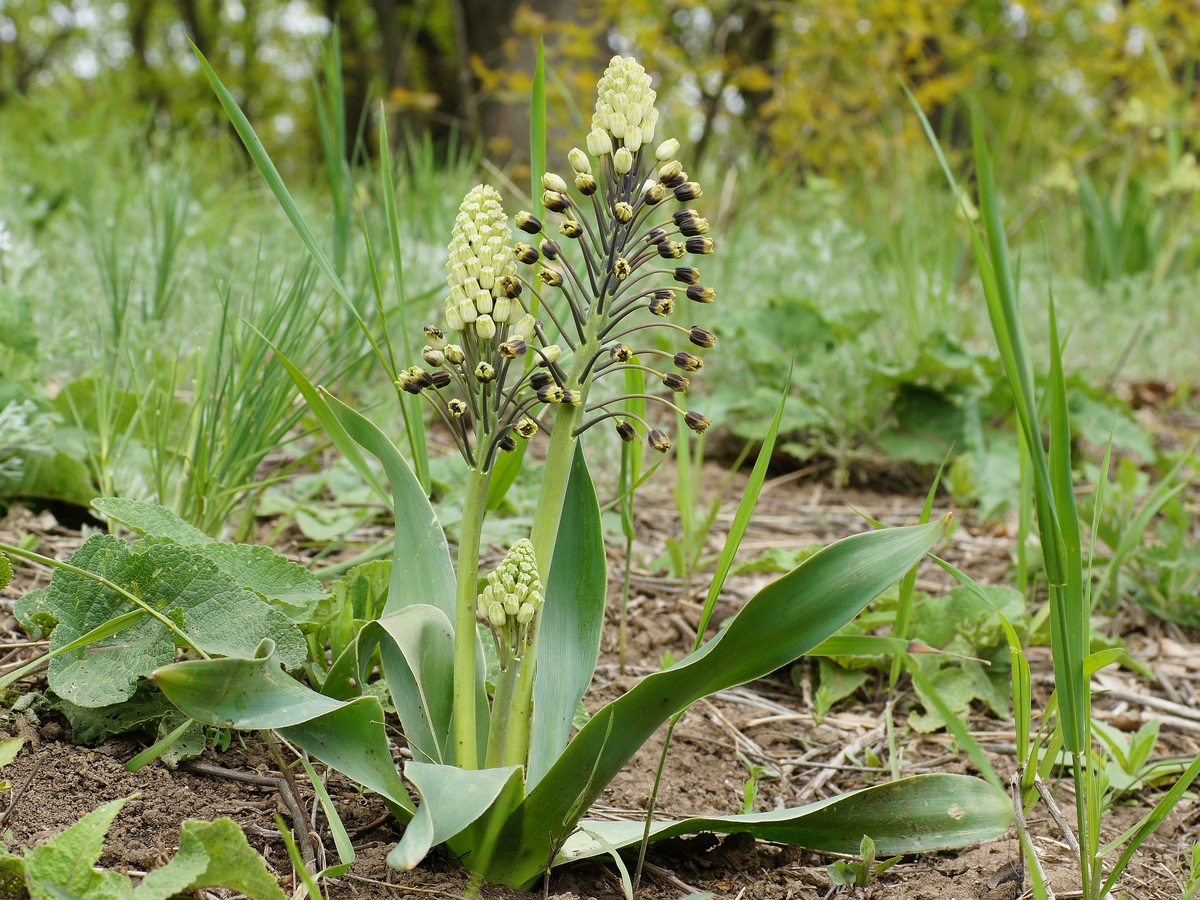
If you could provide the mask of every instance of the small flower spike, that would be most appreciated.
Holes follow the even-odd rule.
[[[515,543],[498,567],[486,576],[486,584],[480,593],[477,608],[495,636],[501,669],[506,669],[521,658],[529,637],[529,626],[543,602],[544,592],[538,575],[535,552],[531,541],[523,538]]]

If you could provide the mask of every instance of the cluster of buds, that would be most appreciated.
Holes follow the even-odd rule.
[[[474,188],[462,202],[449,247],[444,327],[425,325],[424,363],[401,373],[396,382],[405,392],[426,394],[446,420],[468,464],[488,471],[498,450],[506,452],[550,423],[540,414],[547,406],[574,412],[554,422],[566,422],[573,436],[601,420],[614,419],[623,440],[635,440],[640,427],[652,449],[665,453],[672,446],[668,435],[628,409],[628,399],[652,401],[678,413],[687,427],[700,434],[710,425],[709,419],[668,399],[686,393],[704,361],[693,353],[630,344],[635,334],[650,329],[669,329],[686,336],[694,348],[711,349],[717,335],[698,325],[687,327],[670,320],[684,303],[709,304],[716,294],[686,258],[714,252],[708,221],[689,205],[703,194],[676,158],[681,145],[674,138],[652,147],[658,116],[648,74],[632,59],[614,56],[600,81],[587,152],[575,147],[568,155],[573,184],[552,171],[543,177],[542,205],[558,219],[556,228],[526,210],[517,214],[514,224],[531,239],[515,243],[497,191],[485,185]],[[629,368],[641,370],[666,390],[658,393],[623,394],[589,402],[589,392],[598,378]],[[530,295],[546,316],[545,324],[531,313]],[[565,303],[543,295],[548,291],[562,292]],[[669,199],[684,205],[666,213]]]
[[[502,668],[520,659],[529,637],[529,627],[543,601],[543,588],[538,576],[536,557],[533,545],[528,539],[519,539],[512,547],[500,565],[486,577],[486,584],[479,596],[477,608],[491,629],[496,641],[499,660]]]
[[[427,367],[414,366],[398,374],[397,384],[404,392],[427,395],[446,421],[468,465],[490,469],[497,450],[513,451],[517,437],[527,439],[539,430],[533,410],[536,405],[580,402],[579,394],[564,387],[565,375],[557,363],[562,348],[548,341],[541,323],[522,304],[523,281],[517,276],[512,233],[496,189],[480,184],[467,193],[455,221],[446,264],[449,292],[445,302],[445,328],[429,323],[423,326],[426,342],[421,355]],[[533,366],[524,365],[531,354]]]
[[[532,291],[555,289],[566,297],[569,316],[553,322],[573,351],[586,346],[591,353],[580,370],[589,381],[631,367],[643,370],[673,394],[684,394],[692,383],[685,373],[699,372],[703,359],[689,352],[673,353],[654,347],[634,348],[628,343],[636,332],[662,327],[685,334],[693,346],[707,350],[715,344],[716,334],[697,325],[685,327],[671,321],[682,300],[708,305],[716,298],[713,288],[702,283],[700,271],[684,258],[714,253],[707,220],[689,205],[663,214],[662,205],[671,199],[687,205],[703,196],[700,184],[690,180],[677,156],[680,142],[672,138],[652,147],[658,116],[648,73],[633,59],[614,56],[599,83],[597,101],[585,152],[575,147],[567,155],[578,200],[563,177],[550,171],[543,178],[542,204],[560,217],[556,236],[533,214],[521,211],[515,219],[518,229],[541,240],[518,245],[516,259],[527,266],[540,265],[536,280],[528,279]],[[578,432],[603,419],[614,418],[622,440],[635,440],[638,421],[652,449],[665,453],[672,445],[665,433],[623,409],[620,396],[588,404]],[[685,411],[666,397],[648,393],[637,397],[667,406],[684,417],[685,425],[700,434],[711,422],[701,414]],[[572,264],[559,239],[576,244],[583,266]],[[677,372],[646,364],[660,358],[670,360]],[[650,320],[638,322],[629,317],[648,309]],[[562,305],[546,304],[548,313]]]

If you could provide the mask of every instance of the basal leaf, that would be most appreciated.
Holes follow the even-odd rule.
[[[606,562],[599,508],[581,445],[576,446],[543,612],[538,645],[538,676],[535,685],[530,761],[529,786],[536,784],[566,746],[576,708],[590,683],[599,651],[606,595]]]
[[[323,390],[321,396],[341,427],[360,446],[377,457],[383,465],[391,486],[396,526],[396,551],[394,555],[391,587],[384,615],[409,604],[427,604],[439,607],[453,623],[455,614],[456,581],[444,532],[418,479],[394,445],[374,423]]]
[[[383,721],[383,709],[378,699],[369,695],[342,702],[318,693],[286,675],[270,641],[264,641],[252,657],[186,661],[155,670],[154,679],[168,699],[186,714],[206,724],[248,730],[274,728],[319,759],[381,795],[404,822],[415,810],[392,760]]]
[[[135,499],[111,497],[93,499],[91,506],[109,519],[120,523],[141,536],[164,538],[183,545],[200,545],[215,541],[202,531],[191,525],[167,508]]]
[[[828,637],[918,561],[943,532],[944,522],[857,535],[829,546],[753,597],[722,632],[670,669],[647,676],[626,694],[609,704],[580,731],[499,835],[503,846],[521,849],[504,855],[484,875],[491,880],[515,886],[524,885],[544,868],[554,837],[573,827],[572,809],[586,809],[623,766],[665,720],[705,695],[760,677],[796,659]],[[592,784],[591,792],[579,804],[578,785]]]
[[[273,638],[280,647],[280,657],[290,666],[300,666],[307,655],[301,632],[282,614],[239,585],[206,558],[181,545],[147,538],[132,545],[112,535],[94,535],[69,559],[70,564],[121,587],[175,623],[195,648],[213,655],[249,655],[263,638]],[[173,660],[179,639],[165,623],[147,614],[130,626],[89,646],[54,656],[47,671],[51,689],[76,705],[95,707],[122,702],[133,694],[137,681]],[[51,653],[110,620],[139,609],[126,595],[81,573],[59,569],[38,601],[38,610],[58,621],[50,637]]]
[[[934,773],[904,778],[797,808],[741,815],[701,817],[678,821],[656,820],[650,838],[655,840],[700,832],[749,833],[760,839],[795,845],[822,852],[856,854],[863,835],[870,835],[880,855],[908,854],[965,846],[1002,835],[1012,819],[1012,806],[1005,792],[976,777],[942,773]],[[643,821],[585,820],[556,856],[555,865],[601,855],[606,852],[597,837],[618,848],[640,843],[645,826]]]
[[[421,799],[417,812],[400,841],[387,857],[388,865],[401,870],[409,870],[422,860],[432,847],[461,835],[478,823],[485,841],[467,839],[466,846],[474,853],[489,853],[498,849],[493,841],[486,840],[489,825],[494,828],[518,803],[522,794],[521,766],[514,766],[477,770],[466,770],[451,766],[411,762],[405,766],[405,775],[418,789]],[[501,846],[498,851],[504,855],[509,850]]]

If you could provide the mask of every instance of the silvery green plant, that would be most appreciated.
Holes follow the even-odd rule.
[[[645,823],[589,820],[588,810],[610,781],[659,726],[700,698],[769,673],[815,647],[921,559],[943,532],[943,523],[862,534],[834,544],[756,595],[715,637],[665,671],[648,676],[572,734],[572,720],[595,670],[605,609],[605,553],[598,504],[580,441],[591,425],[612,420],[623,440],[643,438],[658,452],[670,449],[669,435],[640,414],[631,414],[621,369],[653,375],[665,390],[635,397],[682,416],[686,427],[701,433],[710,423],[701,414],[680,409],[669,397],[686,389],[716,337],[701,326],[677,323],[679,309],[715,299],[686,258],[713,252],[707,222],[690,205],[702,192],[684,173],[676,140],[653,144],[658,118],[649,75],[633,60],[615,56],[601,80],[587,147],[568,154],[573,184],[551,172],[542,181],[547,220],[519,211],[514,224],[531,240],[514,243],[498,191],[482,184],[463,200],[449,246],[444,321],[424,326],[423,362],[398,374],[401,391],[426,397],[448,423],[468,471],[456,568],[434,511],[404,457],[372,422],[292,372],[315,413],[352,461],[365,449],[382,460],[391,485],[397,532],[391,587],[383,611],[334,662],[319,694],[284,673],[272,643],[265,640],[254,657],[188,661],[159,669],[154,677],[171,702],[200,721],[232,727],[277,729],[294,744],[380,794],[407,828],[387,861],[408,870],[441,843],[482,879],[526,888],[551,867],[640,842]],[[865,833],[888,855],[968,844],[1003,832],[1012,814],[1003,791],[977,779],[946,774],[907,778],[796,809],[653,823],[647,834],[655,839],[701,830],[740,832],[842,853],[856,852]],[[515,542],[495,571],[480,572],[480,538],[491,474],[499,456],[540,432],[550,432],[540,492],[529,537]],[[364,690],[377,659],[413,758],[399,773],[392,761],[380,700]],[[247,122],[210,68],[201,61],[236,127],[287,208],[286,192]],[[675,331],[693,349],[665,350],[644,340],[647,329]],[[483,640],[495,645],[501,670],[491,690],[484,680]]]

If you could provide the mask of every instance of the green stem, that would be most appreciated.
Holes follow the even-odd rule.
[[[469,471],[461,524],[458,556],[453,679],[454,701],[454,731],[457,763],[461,768],[476,769],[479,763],[478,755],[476,693],[477,672],[476,668],[477,634],[476,630],[479,551],[490,473],[477,468]]]
[[[512,660],[506,668],[500,671],[493,702],[493,712],[490,723],[488,747],[485,766],[491,768],[508,765],[509,742],[513,727],[512,714],[512,705],[518,670],[517,660]]]

